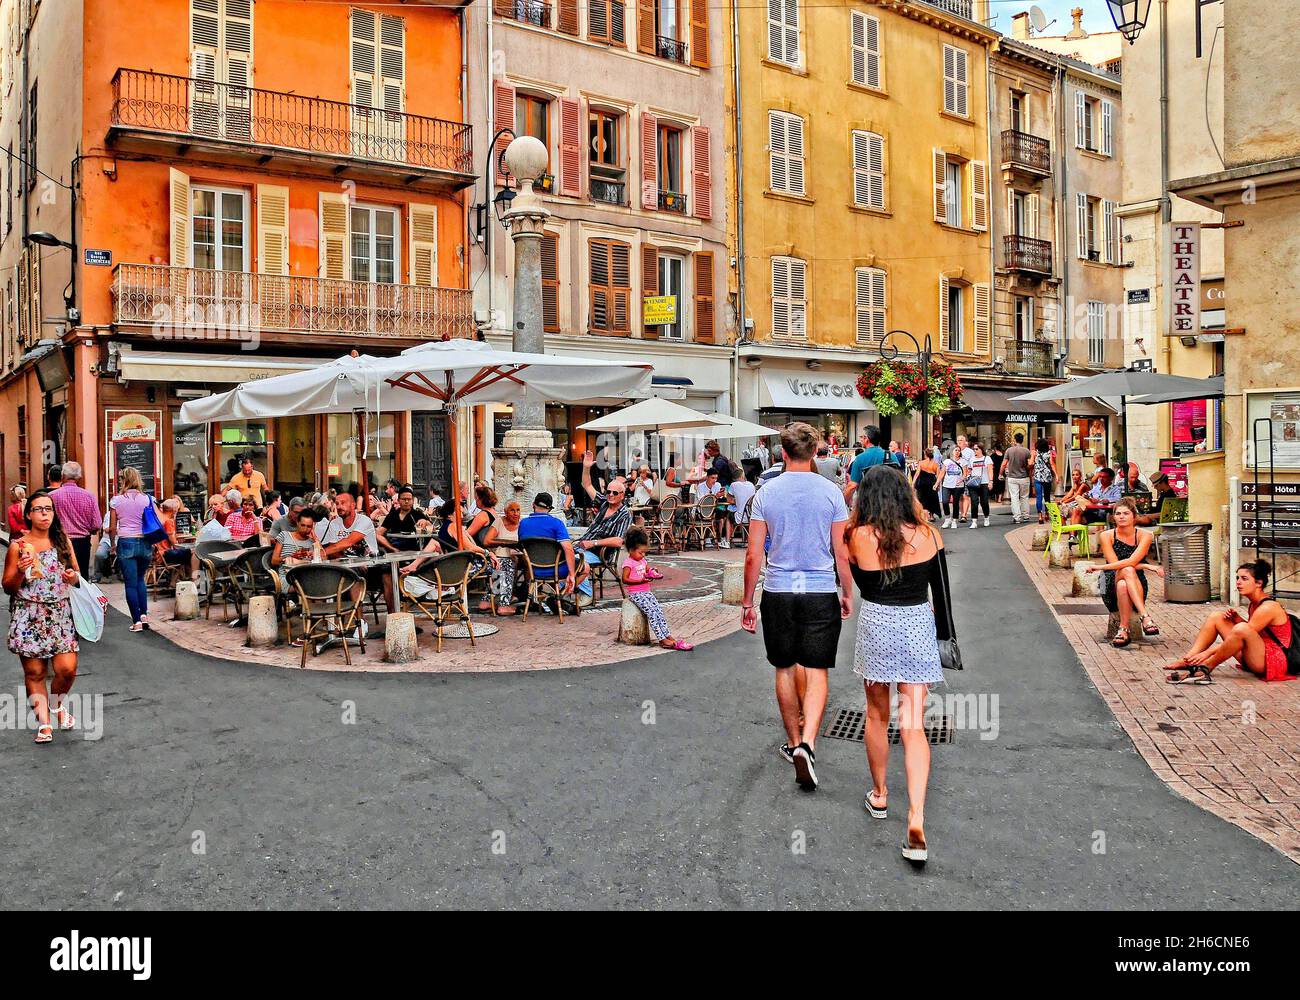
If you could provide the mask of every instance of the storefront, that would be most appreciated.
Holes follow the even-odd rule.
[[[1058,431],[1067,423],[1067,413],[1060,403],[1049,401],[1023,401],[1010,398],[1032,390],[1028,388],[1002,389],[967,387],[963,394],[963,408],[943,415],[943,434],[946,439],[953,440],[961,433],[973,441],[980,441],[987,449],[999,445],[1005,448],[1014,443],[1016,434],[1022,434],[1027,447],[1040,438],[1052,440],[1060,448]]]
[[[874,407],[857,392],[856,383],[866,361],[861,357],[840,359],[833,351],[807,358],[800,364],[792,364],[790,356],[769,345],[747,345],[741,349],[740,392],[742,403],[740,416],[777,429],[794,420],[807,422],[819,430],[823,437],[842,452],[851,454],[866,425],[880,422]]]

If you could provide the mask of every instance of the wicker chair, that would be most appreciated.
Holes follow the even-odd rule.
[[[670,546],[674,549],[678,548],[674,523],[680,506],[680,499],[675,496],[666,496],[660,503],[654,520],[647,527],[647,532],[651,545],[661,554],[669,551]]]
[[[291,640],[293,633],[292,623],[299,611],[296,592],[280,574],[291,568],[293,564],[285,564],[279,572],[270,564],[275,550],[273,547],[262,554],[260,570],[257,575],[257,593],[274,597],[276,608],[277,618],[285,627],[285,641]]]
[[[468,585],[471,578],[478,572],[485,561],[480,554],[461,550],[433,557],[421,567],[400,578],[401,596],[415,605],[417,612],[426,615],[434,624],[437,634],[437,652],[441,651],[443,626],[451,618],[466,623],[472,647],[476,644],[468,604]],[[418,577],[431,586],[430,592],[420,597],[413,593],[407,587],[411,577]]]
[[[351,660],[348,639],[354,638],[359,642],[361,653],[366,650],[360,603],[351,594],[358,584],[364,585],[364,577],[351,568],[323,563],[312,564],[290,567],[285,574],[286,579],[297,595],[301,609],[303,626],[301,667],[305,667],[309,650],[319,639],[342,638],[345,662],[350,666]]]
[[[561,575],[561,570],[567,568],[567,562],[562,543],[553,539],[541,538],[520,539],[522,567],[528,589],[522,617],[526,620],[531,603],[535,600],[540,605],[544,603],[548,595],[555,600],[558,618],[562,624],[564,617],[564,585],[566,577]],[[540,578],[535,574],[537,569],[549,569],[552,576]],[[575,601],[573,615],[580,613]]]
[[[229,605],[234,604],[238,613],[238,590],[232,587],[228,571],[228,564],[225,560],[219,561],[212,558],[215,553],[240,551],[243,547],[238,543],[231,541],[210,541],[198,543],[195,548],[195,555],[207,584],[205,617],[210,619],[211,611],[215,603],[220,602],[223,608],[223,617],[228,617],[226,609]]]
[[[621,599],[626,597],[626,591],[621,576],[620,560],[624,550],[620,547],[603,547],[599,550],[600,562],[590,565],[590,569],[593,586],[599,599],[603,601],[605,580],[611,577],[619,589]]]
[[[733,545],[738,542],[748,542],[749,527],[753,504],[756,494],[746,502],[740,517],[736,519],[732,540]]]
[[[704,497],[697,502],[691,521],[688,523],[683,540],[683,550],[689,549],[692,538],[698,539],[701,552],[705,549],[706,541],[712,540],[716,547],[717,538],[714,524],[718,505],[718,497],[714,493]]]

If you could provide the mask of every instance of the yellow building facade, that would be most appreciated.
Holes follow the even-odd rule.
[[[847,0],[843,3],[771,0],[768,5],[733,6],[738,41],[731,54],[733,125],[728,189],[734,205],[732,291],[739,315],[738,413],[768,423],[797,415],[850,442],[864,424],[880,421],[850,387],[863,366],[878,357],[882,337],[892,330],[906,330],[960,367],[991,363],[990,149],[987,59],[997,34],[983,26],[985,0]],[[894,435],[920,444],[919,421],[908,429],[895,420]],[[895,336],[899,350],[911,351],[911,341]]]

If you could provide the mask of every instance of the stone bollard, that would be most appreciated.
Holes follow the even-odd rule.
[[[397,612],[387,616],[385,636],[385,660],[391,663],[410,663],[419,659],[414,615],[409,612]]]
[[[248,646],[253,647],[263,647],[275,645],[278,640],[279,628],[276,613],[275,601],[273,597],[264,595],[250,598],[247,612],[247,628]]]
[[[619,642],[636,645],[647,645],[651,642],[648,623],[644,615],[636,605],[629,600],[624,600],[621,609],[621,617],[618,638]]]
[[[724,564],[722,578],[722,603],[737,606],[743,604],[744,588],[744,562]]]
[[[1096,597],[1100,599],[1100,589],[1102,578],[1101,573],[1086,573],[1087,567],[1100,564],[1095,560],[1082,560],[1074,562],[1071,590],[1071,597]]]
[[[1073,555],[1068,539],[1062,538],[1052,543],[1049,555],[1049,566],[1053,568],[1061,568],[1070,569],[1073,563]]]
[[[196,583],[190,580],[182,580],[177,583],[175,588],[174,609],[174,618],[178,620],[192,620],[198,616],[198,595]]]
[[[1050,528],[1044,525],[1034,529],[1031,545],[1032,550],[1037,551],[1044,551],[1047,546],[1048,540],[1050,536]]]

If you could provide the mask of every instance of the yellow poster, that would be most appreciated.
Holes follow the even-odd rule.
[[[646,296],[643,300],[643,324],[649,326],[675,323],[677,319],[677,295],[660,295],[658,296]]]

